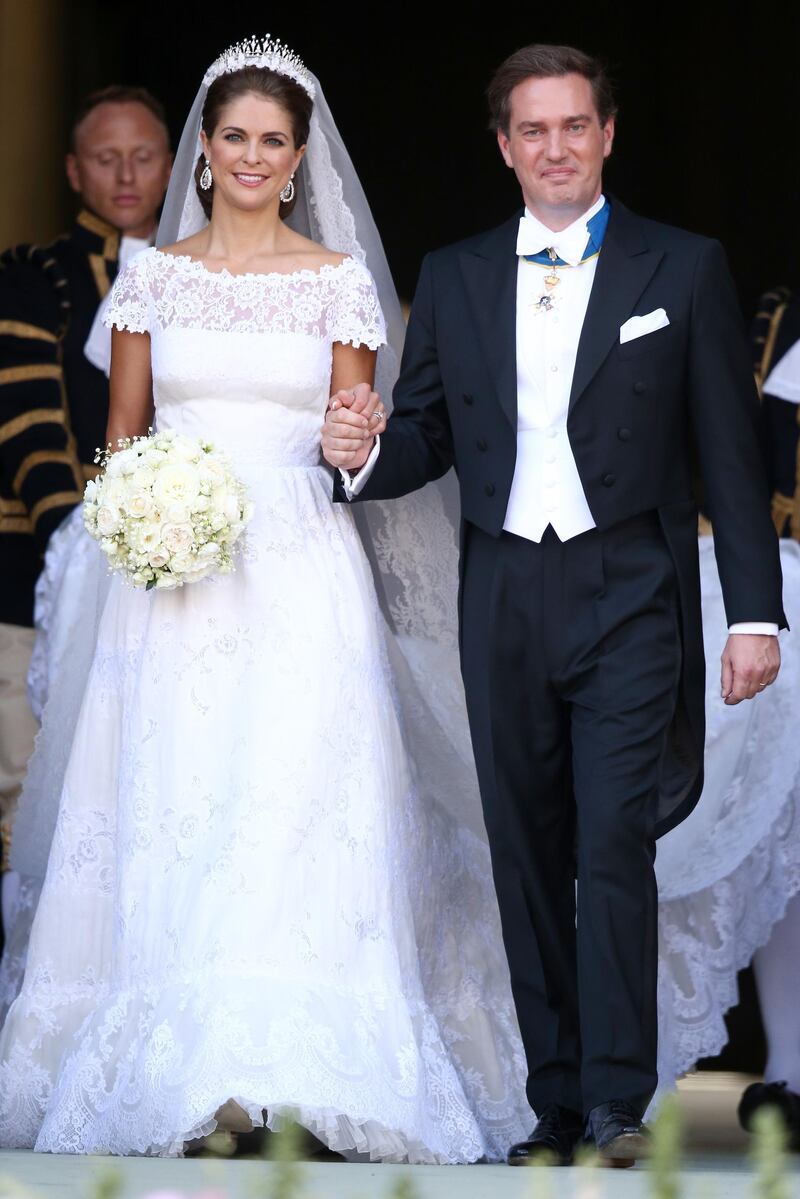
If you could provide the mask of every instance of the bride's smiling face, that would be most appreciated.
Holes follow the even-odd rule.
[[[260,211],[269,206],[279,204],[279,194],[296,170],[305,151],[305,146],[296,147],[291,116],[282,106],[270,99],[251,93],[232,100],[222,111],[219,122],[210,138],[201,132],[202,147],[210,165],[214,183],[214,204],[221,200],[235,208]]]

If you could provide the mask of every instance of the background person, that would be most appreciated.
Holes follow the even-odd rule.
[[[33,645],[34,588],[51,534],[81,499],[86,479],[95,476],[95,447],[105,444],[109,386],[102,368],[109,354],[110,333],[92,331],[98,306],[110,288],[120,263],[152,241],[172,162],[165,118],[161,104],[143,88],[114,86],[86,97],[76,114],[66,166],[67,177],[82,206],[71,230],[47,246],[19,245],[0,255],[0,578],[0,806],[4,870],[7,874],[16,803],[37,727],[24,688]],[[16,880],[6,877],[3,883],[4,924],[8,930],[15,904]]]

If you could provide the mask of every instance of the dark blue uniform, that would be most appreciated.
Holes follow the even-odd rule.
[[[779,287],[765,294],[761,299],[754,324],[753,337],[755,374],[761,395],[766,458],[771,494],[772,517],[779,536],[800,539],[800,405],[769,394],[764,385],[771,370],[800,339],[800,292],[793,292],[787,287]]]
[[[0,255],[0,579],[0,623],[32,625],[34,587],[50,535],[81,498],[86,479],[97,473],[93,462],[96,446],[104,445],[108,411],[107,377],[84,357],[83,349],[99,304],[116,276],[120,233],[88,211],[82,211],[71,231],[48,246],[17,246]]]

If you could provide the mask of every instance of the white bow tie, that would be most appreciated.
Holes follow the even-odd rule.
[[[588,239],[586,225],[582,223],[557,233],[550,231],[524,215],[520,220],[516,250],[518,256],[538,254],[549,248],[554,249],[557,255],[565,262],[576,265],[581,262]]]

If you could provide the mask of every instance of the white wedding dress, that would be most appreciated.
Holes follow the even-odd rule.
[[[457,1162],[500,1156],[533,1127],[525,1095],[526,1067],[514,1014],[485,839],[449,815],[447,805],[420,801],[393,680],[390,643],[351,511],[331,502],[331,476],[319,463],[320,431],[328,398],[333,341],[378,346],[384,338],[381,313],[369,273],[352,257],[316,272],[236,276],[152,249],[136,257],[115,285],[108,319],[121,328],[150,333],[157,425],[210,439],[229,454],[256,507],[235,574],[149,595],[111,580],[65,776],[55,836],[30,942],[24,982],[0,1037],[0,1145],[56,1152],[178,1155],[186,1141],[213,1130],[217,1110],[231,1098],[258,1124],[296,1119],[336,1149],[394,1161]]]

